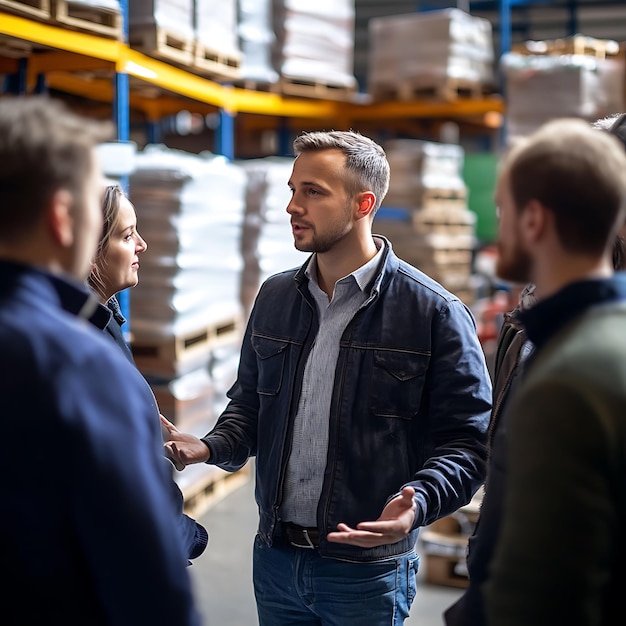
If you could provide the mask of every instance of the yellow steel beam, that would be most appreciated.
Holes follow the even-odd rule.
[[[54,89],[100,102],[111,103],[114,93],[113,81],[105,79],[87,79],[69,74],[65,72],[49,72],[47,76],[48,86]],[[164,116],[175,114],[182,110],[187,110],[200,113],[204,115],[215,111],[215,108],[203,103],[185,100],[172,96],[162,95],[157,98],[144,97],[135,90],[130,92],[130,104],[131,108],[142,111],[146,114],[149,121],[157,121]]]
[[[72,31],[4,13],[0,22],[0,34],[61,50],[71,54],[58,53],[61,67],[54,65],[55,54],[31,55],[30,60],[35,66],[29,73],[31,77],[37,72],[52,73],[58,89],[62,83],[72,92],[98,99],[113,98],[113,86],[105,86],[104,81],[83,85],[68,72],[84,68],[82,60],[71,55],[81,55],[93,60],[92,70],[97,61],[113,64],[116,70],[197,102],[221,108],[233,114],[239,112],[282,117],[336,121],[346,127],[356,120],[391,120],[395,118],[461,118],[504,112],[503,99],[496,97],[477,99],[460,99],[454,102],[432,102],[420,101],[375,103],[367,104],[289,97],[276,94],[228,87],[150,57],[130,48],[124,43],[89,34]],[[159,105],[152,99],[143,101],[151,116],[158,115]],[[169,111],[175,100],[170,99],[163,108]],[[67,69],[65,78],[61,77],[59,69]],[[41,61],[34,60],[39,56],[43,57]],[[131,104],[134,97],[131,90]]]
[[[393,101],[359,105],[351,105],[348,115],[353,119],[382,120],[400,117],[407,118],[435,118],[439,117],[458,118],[469,116],[483,115],[490,112],[504,113],[504,103],[502,98],[496,96],[479,99],[459,99],[455,101],[445,102],[415,101]]]
[[[123,43],[83,33],[77,32],[3,13],[0,22],[0,33],[37,44],[114,62],[119,59],[121,50],[125,47]]]

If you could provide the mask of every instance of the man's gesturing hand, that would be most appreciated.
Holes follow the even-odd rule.
[[[384,509],[380,517],[375,521],[358,523],[355,529],[343,523],[338,524],[336,532],[332,532],[327,535],[327,539],[334,542],[349,544],[366,548],[395,543],[404,538],[410,531],[414,522],[416,507],[413,498],[415,491],[412,487],[404,487],[400,495],[389,502]]]
[[[180,431],[161,414],[161,422],[165,435],[165,440],[164,447],[166,455],[172,462],[178,471],[182,471],[187,465],[209,461],[210,451],[207,445],[196,436],[186,433]]]

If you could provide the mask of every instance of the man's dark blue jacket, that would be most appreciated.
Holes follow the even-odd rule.
[[[382,263],[368,290],[369,297],[349,323],[341,338],[332,394],[327,462],[317,516],[321,539],[319,552],[324,556],[361,561],[373,561],[410,551],[415,545],[419,528],[467,503],[484,480],[487,430],[491,406],[491,384],[472,315],[461,301],[423,273],[397,258],[386,240]],[[211,451],[210,462],[230,471],[242,466],[250,456],[256,455],[256,496],[260,512],[259,536],[270,545],[282,530],[279,515],[286,464],[289,456],[294,417],[300,395],[305,364],[320,323],[315,302],[309,291],[304,267],[279,274],[265,281],[254,305],[244,337],[237,380],[229,392],[231,400],[212,431],[204,439]],[[397,543],[367,549],[327,541],[325,536],[341,522],[351,525],[377,519],[390,498],[397,495],[405,484],[414,487],[417,509],[412,533]]]
[[[175,515],[169,502],[168,477],[162,458],[162,442],[144,380],[112,343],[82,318],[93,312],[88,294],[78,285],[26,266],[0,260],[0,414],[4,447],[0,459],[0,552],[4,569],[2,620],[3,625],[54,623],[77,625],[197,624],[183,546],[177,531]]]

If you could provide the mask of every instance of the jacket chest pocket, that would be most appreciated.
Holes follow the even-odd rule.
[[[257,388],[257,393],[264,395],[276,395],[280,391],[285,366],[286,350],[289,344],[288,342],[260,336],[252,335],[252,345],[256,354],[258,367]]]
[[[385,350],[375,350],[374,355],[373,380],[371,385],[372,393],[372,410],[377,417],[412,419],[419,412],[426,375],[430,360],[429,355]]]

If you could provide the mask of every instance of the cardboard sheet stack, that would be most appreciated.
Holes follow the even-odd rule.
[[[528,135],[546,121],[559,117],[580,117],[591,122],[610,114],[623,111],[626,104],[624,96],[624,57],[619,53],[618,43],[577,36],[568,40],[558,40],[550,42],[528,42],[516,51],[503,55],[501,62],[506,82],[508,140]],[[586,43],[578,49],[576,41]]]
[[[283,78],[294,81],[306,81],[332,86],[339,86],[351,89],[357,87],[353,69],[354,29],[354,0],[318,0],[314,2],[307,0],[274,0],[273,5],[274,30],[277,38],[274,50],[274,65]]]
[[[290,222],[290,215],[285,211],[291,198],[291,193],[287,185],[293,166],[293,159],[276,157],[267,158],[242,161],[241,165],[246,172],[247,176],[246,210],[242,232],[242,254],[244,262],[242,285],[242,303],[246,318],[250,310],[261,283],[271,275],[301,265],[309,255],[299,251],[295,248]]]
[[[275,40],[272,18],[272,0],[239,0],[239,14],[238,25],[239,45],[243,56],[240,68],[241,80],[267,84],[277,83],[278,74],[272,65],[272,51]]]
[[[475,244],[475,231],[476,215],[467,208],[467,190],[462,176],[465,151],[457,145],[406,139],[387,141],[385,148],[392,172],[389,192],[374,220],[373,232],[387,236],[398,256],[420,269],[457,295],[469,305],[475,298],[471,277],[473,251]]]
[[[454,96],[459,88],[468,88],[479,93],[492,88],[494,83],[494,55],[491,23],[486,19],[472,16],[458,8],[375,18],[369,21],[370,42],[368,72],[368,91],[375,99],[384,99],[389,97],[407,100],[424,90],[430,90],[434,96]]]

